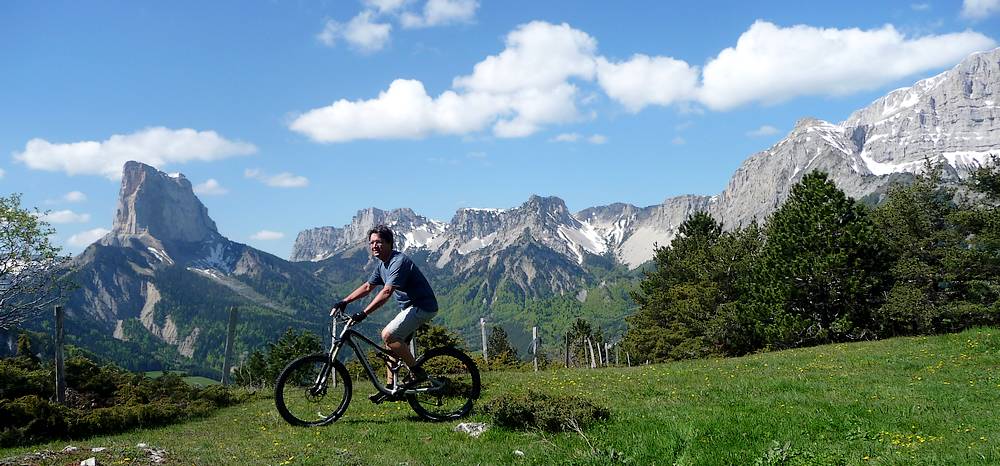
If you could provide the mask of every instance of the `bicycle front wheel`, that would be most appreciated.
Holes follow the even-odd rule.
[[[330,361],[327,354],[318,353],[299,358],[291,362],[277,378],[275,386],[275,401],[278,412],[290,424],[309,427],[326,425],[340,418],[348,407],[352,392],[352,383],[348,372],[340,361]]]
[[[464,353],[454,348],[444,347],[430,350],[418,360],[416,366],[424,369],[429,376],[427,380],[406,391],[406,398],[412,409],[422,418],[432,421],[441,421],[459,418],[468,415],[480,393],[480,374],[473,360]]]

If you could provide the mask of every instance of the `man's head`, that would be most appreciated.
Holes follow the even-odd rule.
[[[379,225],[369,230],[368,236],[370,249],[373,255],[384,261],[388,259],[391,255],[393,250],[393,234],[391,230],[384,225]]]

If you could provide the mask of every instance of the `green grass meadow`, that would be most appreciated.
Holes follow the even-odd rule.
[[[197,387],[203,387],[220,384],[219,380],[215,380],[201,376],[188,376],[186,375],[181,378],[188,384]],[[163,375],[164,371],[146,371],[145,376],[152,378],[157,378]]]
[[[1000,464],[1000,329],[976,329],[959,334],[833,345],[726,359],[700,360],[626,368],[562,369],[537,372],[485,372],[483,402],[505,393],[532,390],[580,395],[612,409],[612,419],[579,432],[552,433],[491,429],[477,439],[452,430],[458,422],[429,423],[418,420],[405,403],[373,405],[366,399],[372,388],[366,380],[356,380],[353,402],[342,420],[322,428],[297,428],[286,424],[276,413],[272,399],[262,398],[217,412],[208,418],[158,429],[138,430],[116,435],[0,450],[0,458],[46,449],[57,451],[70,444],[82,447],[110,447],[97,456],[101,464],[149,464],[134,446],[141,442],[167,451],[167,464],[187,465],[244,464],[429,464],[727,464],[743,465],[764,464]],[[41,464],[64,464],[94,455],[89,452]],[[479,411],[465,421],[490,421]]]

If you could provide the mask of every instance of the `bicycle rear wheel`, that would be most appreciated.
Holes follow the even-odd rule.
[[[430,350],[418,360],[416,366],[425,369],[429,379],[406,391],[406,398],[412,409],[422,418],[432,421],[441,421],[459,418],[468,415],[480,393],[480,374],[473,360],[464,353],[454,348],[444,347]]]
[[[277,378],[275,386],[275,401],[278,412],[290,424],[301,426],[320,426],[328,424],[340,418],[348,407],[352,393],[352,383],[348,372],[340,361],[330,361],[327,354],[317,353],[293,360]]]

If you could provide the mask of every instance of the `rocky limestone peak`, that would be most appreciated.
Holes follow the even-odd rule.
[[[527,201],[519,207],[510,211],[510,216],[514,221],[528,224],[534,226],[547,226],[571,224],[577,224],[580,222],[575,219],[569,211],[564,201],[560,198],[553,196],[544,197],[536,195],[531,195]]]
[[[972,54],[955,67],[936,76],[919,81],[910,87],[898,89],[875,101],[870,105],[853,113],[842,125],[852,131],[852,137],[859,148],[859,154],[873,174],[880,175],[903,172],[917,172],[922,170],[924,158],[945,162],[962,174],[986,162],[990,153],[1000,145],[1000,48]]]
[[[495,232],[500,228],[501,222],[501,217],[505,214],[506,210],[496,209],[466,208],[462,208],[457,210],[455,215],[450,223],[449,230],[453,236],[460,240],[465,241],[475,238],[483,238]]]
[[[812,117],[807,117],[797,120],[793,128],[793,132],[805,130],[811,127],[819,126],[828,123],[822,120]]]
[[[394,233],[395,248],[403,251],[416,247],[426,246],[438,236],[447,226],[443,223],[431,220],[417,214],[411,208],[398,208],[387,212],[373,206],[358,211],[352,219],[351,223],[340,228],[330,226],[311,229],[299,232],[289,260],[296,261],[317,261],[342,253],[351,253],[367,248],[367,235],[372,228],[380,224],[388,226]]]
[[[338,246],[343,234],[342,230],[338,228],[330,226],[325,226],[301,231],[297,236],[295,241],[290,259],[292,261],[314,261],[323,259],[332,255]]]
[[[134,161],[128,161],[124,166],[118,204],[111,234],[120,237],[135,235],[149,235],[161,241],[199,242],[218,236],[216,225],[209,216],[206,208],[194,194],[191,183],[182,174],[170,175],[148,165]]]

